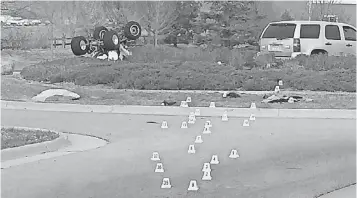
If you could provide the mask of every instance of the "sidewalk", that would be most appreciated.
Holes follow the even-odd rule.
[[[185,108],[181,107],[161,106],[131,106],[115,105],[111,106],[103,105],[80,105],[76,104],[50,103],[21,102],[9,101],[1,101],[1,109],[7,109],[11,110],[18,109],[22,109],[44,111],[78,112],[87,113],[110,113],[123,114],[146,115],[178,116],[186,116],[195,111],[195,109],[200,109],[201,113],[200,116],[207,117],[221,117],[224,111],[227,111],[229,117],[248,117],[252,114],[258,117],[267,118],[308,118],[331,119],[356,119],[356,110],[332,109],[266,109],[260,108],[256,109],[246,108],[227,108],[191,107]]]

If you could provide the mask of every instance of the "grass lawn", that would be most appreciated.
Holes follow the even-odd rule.
[[[69,83],[58,83],[54,85],[41,83],[32,81],[28,81],[10,76],[2,76],[1,83],[1,100],[10,100],[31,101],[31,98],[44,90],[52,88],[64,88],[80,95],[82,99],[76,100],[61,100],[64,98],[56,97],[48,98],[45,102],[57,102],[78,104],[123,105],[141,105],[156,106],[160,105],[164,100],[177,102],[175,106],[179,105],[181,100],[185,100],[187,96],[191,97],[193,101],[190,106],[208,106],[211,101],[215,102],[217,107],[249,107],[251,102],[255,102],[258,108],[285,108],[294,109],[298,108],[329,109],[356,109],[356,93],[339,93],[317,92],[311,92],[307,91],[292,94],[314,99],[312,102],[299,102],[292,104],[287,103],[277,104],[279,103],[270,104],[260,103],[263,99],[263,95],[253,94],[242,94],[240,98],[223,98],[221,93],[217,92],[188,92],[182,91],[178,92],[168,91],[126,90],[113,89],[103,86],[79,86]],[[287,95],[290,92],[286,91]]]
[[[1,149],[4,149],[16,147],[32,144],[44,142],[53,140],[59,137],[60,136],[56,133],[50,132],[46,132],[38,130],[29,131],[20,129],[8,128],[1,127]]]

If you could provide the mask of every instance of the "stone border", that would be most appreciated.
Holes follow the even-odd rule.
[[[332,119],[356,119],[356,110],[332,109],[274,109],[260,108],[256,109],[244,108],[225,108],[219,107],[215,108],[203,107],[191,107],[187,108],[166,106],[139,106],[129,105],[131,106],[117,105],[110,106],[106,105],[80,105],[76,104],[52,103],[19,102],[11,101],[1,101],[1,109],[23,109],[43,111],[75,112],[90,113],[110,113],[123,114],[146,115],[186,116],[197,108],[201,109],[201,116],[206,117],[221,117],[224,111],[228,111],[228,116],[233,117],[248,117],[253,113],[256,117],[271,118],[309,118]]]
[[[2,128],[8,128],[6,129],[12,128],[20,130],[24,130],[28,131],[39,130],[45,132],[51,132],[59,134],[60,136],[54,140],[31,144],[26,145],[12,148],[2,149],[1,152],[1,162],[12,160],[20,158],[28,157],[48,152],[52,152],[56,151],[61,148],[68,146],[71,144],[66,135],[65,134],[50,130],[46,129],[35,128],[21,127],[8,127],[2,126]]]

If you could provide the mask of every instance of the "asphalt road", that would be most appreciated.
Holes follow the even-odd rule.
[[[259,118],[247,128],[242,127],[243,119],[234,119],[224,122],[217,118],[211,120],[213,125],[212,134],[203,136],[203,144],[196,146],[196,154],[187,154],[188,145],[194,142],[195,136],[201,134],[206,118],[198,119],[196,123],[187,129],[180,129],[181,122],[187,117],[172,117],[107,114],[27,111],[23,110],[2,110],[1,122],[5,126],[13,126],[36,127],[90,134],[109,139],[111,143],[99,149],[59,157],[2,170],[2,198],[47,198],[51,197],[64,198],[112,198],[116,197],[131,198],[168,197],[172,198],[189,197],[222,198],[227,197],[258,198],[310,198],[321,193],[356,181],[356,120],[284,119],[267,119]],[[212,181],[201,181],[202,174],[201,170],[204,162],[209,162],[213,153],[218,155],[221,164],[212,165]],[[154,173],[156,163],[150,160],[153,151],[159,151],[166,173]],[[190,179],[196,179],[200,188],[198,192],[187,192]],[[169,189],[160,189],[163,177],[169,177],[173,187]],[[148,124],[147,121],[155,121],[160,123],[164,120],[168,121],[169,129],[164,130],[160,128],[160,124]],[[240,158],[234,160],[227,157],[232,148],[238,149]]]

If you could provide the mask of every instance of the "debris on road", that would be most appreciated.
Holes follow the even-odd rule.
[[[32,100],[33,100],[37,102],[45,102],[47,98],[51,97],[56,96],[70,97],[72,100],[76,100],[80,98],[80,95],[77,94],[73,92],[69,91],[65,89],[48,89],[33,97]]]

